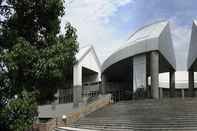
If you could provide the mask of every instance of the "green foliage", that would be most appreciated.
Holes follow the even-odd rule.
[[[66,25],[67,30],[65,35],[61,35],[58,37],[56,37],[57,41],[56,44],[51,45],[43,48],[37,48],[31,44],[22,37],[19,37],[16,41],[15,45],[11,49],[1,53],[0,59],[3,61],[7,68],[8,72],[4,73],[4,75],[8,75],[10,79],[10,83],[14,89],[13,93],[22,91],[24,89],[20,87],[25,87],[29,91],[33,91],[37,90],[39,94],[37,96],[38,102],[42,104],[47,101],[51,101],[55,99],[53,95],[57,88],[64,86],[66,82],[72,79],[72,67],[75,62],[75,55],[78,49],[78,45],[76,39],[75,29],[69,24]]]
[[[54,100],[55,99],[54,95],[59,87],[60,88],[65,86],[67,82],[72,80],[72,68],[76,61],[75,59],[75,55],[78,50],[78,45],[77,40],[76,29],[72,27],[68,22],[65,26],[65,34],[60,34],[60,19],[64,14],[63,0],[3,0],[4,2],[0,1],[0,19],[0,30],[0,122],[0,126],[5,126],[10,127],[6,130],[15,130],[22,131],[31,125],[36,114],[35,111],[37,104],[43,104]],[[18,99],[14,99],[15,94],[19,95]],[[11,116],[9,116],[15,114],[14,121]],[[5,118],[7,122],[4,121]]]
[[[15,11],[4,23],[4,35],[5,40],[3,45],[8,48],[14,45],[17,37],[23,37],[33,45],[39,47],[47,46],[52,43],[53,45],[56,40],[56,36],[59,32],[60,28],[59,23],[60,25],[60,17],[63,16],[64,12],[63,0],[3,0],[7,2],[7,10],[13,10]],[[7,14],[4,13],[3,16],[7,17]]]
[[[33,123],[34,120],[37,113],[37,110],[36,105],[37,107],[34,96],[32,93],[25,92],[27,91],[22,91],[20,95],[15,95],[15,97],[9,100],[9,104],[6,105],[5,108],[2,108],[0,113],[0,117],[4,119],[1,119],[1,124],[2,122],[5,127],[4,130],[17,131],[23,131],[30,128]]]

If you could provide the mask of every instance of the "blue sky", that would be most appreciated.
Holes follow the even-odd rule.
[[[173,19],[176,24],[180,26],[183,25],[191,25],[191,20],[197,18],[197,7],[194,5],[197,5],[197,1],[195,0],[146,0],[135,0],[135,2],[128,4],[123,7],[119,8],[119,11],[113,16],[111,18],[112,25],[119,26],[120,26],[120,30],[122,30],[129,31],[133,29],[138,28],[143,25],[146,24],[153,22],[157,20],[165,19],[169,20]],[[126,19],[127,17],[127,22],[122,19]],[[117,22],[115,21],[118,20]]]
[[[159,20],[166,20],[170,21],[172,36],[174,44],[176,59],[177,57],[177,66],[178,70],[186,70],[186,61],[188,50],[188,46],[190,39],[192,20],[197,18],[197,0],[72,0],[72,2],[66,6],[66,14],[62,20],[62,25],[68,21],[77,28],[79,37],[78,40],[80,43],[80,47],[91,44],[93,45],[102,63],[112,52],[116,50],[121,46],[125,44],[127,39],[134,31],[143,26]]]

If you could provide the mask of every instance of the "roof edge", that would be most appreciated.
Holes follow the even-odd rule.
[[[81,61],[88,53],[91,49],[93,47],[91,46],[85,46],[82,48],[86,48],[87,47],[88,48],[86,52],[84,52],[84,53],[77,61],[77,63]],[[81,47],[79,50],[82,49]]]
[[[94,56],[99,67],[101,70],[101,64],[97,55],[93,46],[94,45],[90,45],[82,47],[85,48],[87,47],[88,48],[86,52],[84,52],[84,54],[78,59],[77,63],[79,63],[88,53],[92,50],[94,54]],[[81,49],[82,49],[82,48],[81,47]]]
[[[162,23],[162,22],[166,22],[167,25],[169,22],[170,21],[164,20],[160,20],[155,22],[154,22],[150,24],[144,25],[144,26],[140,28],[135,31],[133,31],[135,32],[131,34],[127,40],[127,41],[133,37],[136,33],[146,28],[155,24]]]

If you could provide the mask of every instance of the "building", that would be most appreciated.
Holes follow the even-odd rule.
[[[77,63],[74,65],[73,70],[73,79],[72,84],[68,83],[67,87],[59,89],[56,95],[57,99],[55,102],[48,104],[39,106],[38,110],[40,119],[45,119],[59,117],[61,118],[62,115],[76,110],[75,107],[78,107],[80,103],[83,104],[86,102],[87,98],[88,98],[95,95],[99,93],[100,89],[99,82],[100,84],[101,78],[101,66],[99,60],[93,47],[94,46],[85,46],[87,47],[80,48],[79,52],[76,55]]]
[[[78,105],[82,99],[82,93],[83,95],[87,95],[90,93],[98,92],[99,90],[99,83],[97,83],[101,81],[101,65],[94,49],[92,46],[86,46],[88,47],[81,48],[77,55],[76,54],[77,64],[74,65],[73,72],[73,88],[74,86],[73,93],[74,101],[74,106],[78,106]]]
[[[175,74],[176,64],[174,51],[171,36],[169,23],[166,21],[161,21],[143,27],[138,30],[133,34],[131,36],[127,41],[126,45],[116,51],[105,60],[102,66],[102,92],[105,93],[109,92],[116,96],[121,97],[118,99],[132,98],[138,89],[144,89],[148,91],[149,96],[158,99],[162,96],[162,90],[159,90],[159,73],[168,72],[170,73],[170,85],[169,83],[170,88],[171,96],[173,96],[175,88]],[[148,76],[151,80],[151,87],[152,88],[148,89]]]
[[[189,87],[189,92],[191,93],[189,93],[191,97],[195,95],[194,92],[194,72],[196,72],[197,70],[197,59],[196,61],[197,57],[197,21],[195,20],[193,21],[192,30],[190,44],[189,48],[188,59],[187,63],[188,69],[188,73],[189,71],[188,75]]]
[[[105,94],[109,93],[113,96],[113,100],[123,100],[139,98],[144,98],[145,93],[145,97],[157,99],[168,97],[183,97],[187,96],[192,97],[197,93],[197,75],[197,53],[197,21],[193,21],[192,31],[187,63],[188,67],[188,71],[176,71],[176,63],[169,22],[165,21],[161,21],[148,25],[144,26],[131,35],[127,42],[120,48],[113,53],[103,62],[102,67],[93,47],[92,46],[88,46],[81,48],[76,56],[77,62],[74,66],[72,71],[73,73],[72,82],[64,89],[59,89],[56,95],[58,99],[54,103],[47,105],[39,106],[38,113],[39,111],[39,122],[48,121],[53,118],[60,118],[65,114],[73,113],[74,117],[79,116],[79,111],[88,111],[85,109],[80,107],[87,107],[89,98],[93,98],[93,100],[98,100],[105,97],[103,95],[99,95],[99,97],[94,97],[101,93]],[[98,105],[92,104],[96,107],[101,104],[105,102],[98,102]],[[108,99],[107,103],[111,103],[111,95]],[[92,111],[93,106],[90,106],[90,111]],[[81,117],[85,117],[83,113]],[[191,104],[189,98],[189,103]]]

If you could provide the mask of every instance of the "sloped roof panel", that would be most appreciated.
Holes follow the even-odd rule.
[[[189,48],[188,59],[187,64],[189,70],[197,58],[197,21],[195,20],[193,21],[192,30],[190,44]]]

